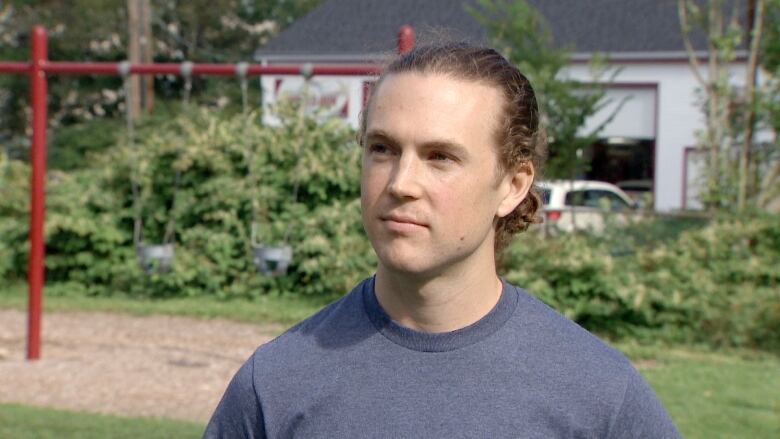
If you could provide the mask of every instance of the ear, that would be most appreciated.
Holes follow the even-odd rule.
[[[522,162],[517,165],[513,171],[508,172],[502,181],[501,185],[502,191],[505,195],[499,204],[496,214],[499,217],[505,217],[515,210],[520,203],[525,199],[530,190],[534,180],[535,171],[532,162]]]

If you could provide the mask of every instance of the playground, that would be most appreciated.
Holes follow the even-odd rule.
[[[254,325],[219,319],[207,320],[162,315],[148,316],[135,316],[112,313],[58,312],[47,314],[43,334],[45,356],[35,362],[25,361],[25,313],[16,310],[0,309],[0,399],[0,403],[19,403],[25,405],[137,417],[159,417],[191,421],[205,424],[235,371],[256,347],[280,332],[283,327],[277,324]]]
[[[58,409],[80,420],[106,413],[124,418],[167,419],[188,422],[198,428],[205,424],[233,374],[254,349],[347,290],[376,267],[360,222],[358,195],[358,153],[353,132],[337,122],[316,120],[292,104],[280,126],[263,125],[247,104],[247,80],[264,75],[287,75],[307,83],[318,76],[366,76],[378,72],[377,66],[285,65],[183,63],[75,62],[49,60],[44,28],[32,30],[30,61],[0,62],[0,72],[30,77],[30,161],[0,157],[0,276],[0,289],[0,437],[16,437],[10,417],[22,432],[40,428],[12,415],[10,404],[37,410]],[[759,214],[694,221],[684,218],[658,218],[602,236],[576,234],[548,237],[526,234],[507,250],[500,273],[623,351],[653,386],[686,437],[776,437],[780,432],[778,298],[776,263],[780,246],[775,215]],[[52,128],[46,80],[68,76],[114,76],[113,92],[129,108],[128,78],[156,74],[179,78],[184,85],[170,111],[135,122],[118,110],[113,120],[83,123],[91,138],[103,129],[111,132],[111,145],[72,169],[47,168],[47,143],[65,142],[68,127]],[[218,76],[232,87],[237,109],[232,113],[189,99],[193,77]],[[285,316],[266,301],[299,300]],[[184,299],[194,311],[170,311],[166,305]],[[410,48],[414,38],[399,31],[398,51]],[[232,310],[198,313],[196,301]],[[133,304],[153,303],[157,308],[145,313],[134,313]],[[284,244],[273,258],[261,242]],[[108,301],[123,300],[103,309],[85,303]],[[61,433],[53,422],[42,430]],[[50,305],[70,301],[77,305],[62,307]],[[130,430],[128,437],[150,437]]]

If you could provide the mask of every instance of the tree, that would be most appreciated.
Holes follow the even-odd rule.
[[[761,120],[764,129],[771,132],[771,141],[768,153],[768,159],[758,158],[756,162],[766,163],[764,172],[756,176],[756,184],[759,189],[756,203],[759,207],[766,208],[780,199],[780,139],[778,135],[780,131],[780,0],[766,0],[766,5],[764,21],[765,30],[761,43],[759,60],[765,80],[762,92],[757,95],[757,113],[764,116]]]
[[[186,59],[195,62],[234,62],[251,60],[254,51],[296,18],[319,4],[322,0],[164,0],[151,2],[152,44],[156,62],[179,62]],[[36,0],[11,0],[0,2],[0,59],[24,61],[29,58],[28,35],[32,25],[41,24],[49,30],[49,58],[53,60],[98,61],[120,61],[128,58],[127,0]],[[49,96],[50,108],[50,125],[56,128],[116,116],[124,104],[120,93],[121,79],[111,76],[69,76],[55,75],[50,78]],[[27,121],[27,78],[16,75],[0,75],[0,141],[17,145],[25,144]],[[182,85],[182,80],[161,75],[154,79],[156,92],[164,97],[178,98]],[[210,82],[198,77],[196,88],[202,92]],[[13,157],[25,156],[24,151],[13,151]],[[224,90],[214,90],[215,95]]]
[[[772,111],[760,111],[772,109],[777,95],[777,71],[764,70],[765,80],[760,81],[759,71],[761,54],[766,54],[768,59],[775,63],[778,58],[777,37],[777,20],[780,3],[776,0],[753,0],[746,10],[739,7],[741,3],[721,0],[678,0],[678,8],[684,47],[688,55],[690,66],[703,92],[702,107],[705,118],[705,127],[698,135],[699,148],[706,152],[705,183],[702,202],[710,210],[730,210],[743,211],[750,207],[766,207],[779,182],[777,132],[778,124],[772,124]],[[732,68],[741,51],[745,60],[744,87],[735,85]],[[703,33],[706,42],[705,69],[691,39],[696,32]],[[773,145],[757,141],[756,135],[759,131],[775,133]],[[766,16],[773,17],[768,32],[763,32]],[[740,20],[740,14],[745,14],[745,20]]]
[[[595,56],[591,64],[594,75],[593,82],[588,84],[566,77],[563,73],[570,60],[570,51],[555,46],[549,25],[541,14],[525,1],[497,0],[478,0],[476,7],[468,9],[470,13],[487,29],[493,44],[499,50],[529,78],[537,95],[543,122],[546,126],[550,151],[545,174],[549,178],[569,178],[586,170],[582,151],[594,143],[603,127],[610,122],[620,106],[605,121],[590,132],[583,135],[582,130],[587,119],[609,103],[603,84],[605,68],[602,58]]]

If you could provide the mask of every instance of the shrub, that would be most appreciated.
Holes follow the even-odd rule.
[[[649,322],[643,312],[645,299],[642,292],[625,288],[631,281],[632,273],[626,270],[621,260],[612,256],[604,241],[585,234],[567,234],[546,238],[539,234],[528,234],[519,238],[513,245],[508,248],[502,263],[507,280],[523,287],[546,303],[587,328],[614,335],[624,334],[634,326],[645,327]]]
[[[221,295],[240,295],[290,291],[302,294],[341,294],[360,277],[370,273],[373,263],[362,229],[356,201],[359,195],[359,148],[353,140],[354,133],[338,120],[320,124],[310,118],[300,117],[295,108],[281,108],[285,121],[279,128],[258,125],[254,115],[222,118],[203,110],[189,111],[164,126],[144,131],[136,152],[127,144],[105,157],[106,164],[115,163],[108,185],[125,200],[121,222],[129,228],[134,216],[129,181],[134,172],[141,188],[140,209],[146,238],[159,242],[171,216],[175,216],[177,249],[173,272],[146,278],[136,268],[123,277],[122,286],[139,294],[165,295],[206,293]],[[263,277],[255,271],[250,258],[250,228],[255,221],[260,225],[258,240],[268,244],[287,243],[293,247],[294,259],[287,275],[276,278]],[[176,171],[180,174],[178,188],[174,191]]]
[[[637,259],[642,282],[648,288],[666,294],[668,308],[658,310],[659,317],[673,322],[676,326],[689,328],[685,338],[701,341],[711,341],[717,344],[769,347],[780,348],[780,332],[769,330],[780,327],[780,273],[777,269],[777,263],[780,259],[780,228],[775,217],[767,214],[743,217],[723,217],[704,228],[686,232],[674,243],[639,255]]]
[[[29,191],[30,171],[28,166],[23,162],[9,159],[4,152],[0,150],[0,279],[14,280],[23,278],[26,268],[26,259],[28,252],[27,242],[29,215]]]
[[[628,229],[611,232],[612,236],[598,237],[585,234],[570,234],[547,238],[536,235],[523,236],[508,249],[503,265],[507,279],[525,287],[550,305],[587,328],[606,335],[639,337],[687,342],[707,342],[715,345],[746,346],[777,350],[780,346],[780,272],[776,269],[780,256],[780,225],[772,215],[753,215],[740,218],[724,217],[697,228],[685,223],[678,232],[670,233],[670,226],[648,223],[635,225]]]
[[[112,147],[116,142],[116,132],[124,125],[120,119],[95,119],[88,122],[83,122],[71,125],[58,126],[50,130],[49,141],[47,146],[48,162],[49,169],[55,170],[71,171],[90,167],[91,156]]]
[[[284,125],[268,128],[257,123],[256,115],[225,117],[194,108],[168,121],[140,124],[136,146],[120,140],[105,153],[96,155],[89,168],[49,174],[46,223],[47,281],[83,283],[91,294],[109,294],[120,291],[138,295],[157,296],[212,294],[220,296],[249,295],[286,291],[302,294],[338,295],[371,272],[375,263],[359,219],[359,150],[352,131],[338,120],[320,124],[291,108],[283,108]],[[20,175],[7,190],[25,198],[2,199],[0,210],[3,217],[0,262],[5,277],[22,275],[27,225],[26,189],[22,189],[26,177]],[[146,276],[135,261],[133,225],[137,212],[143,220],[144,237],[148,243],[162,242],[169,219],[175,218],[175,259],[171,272]],[[258,239],[270,244],[287,243],[294,249],[294,260],[286,276],[270,278],[258,274],[251,262],[250,227],[255,219],[260,226]],[[139,197],[133,198],[131,178],[138,183]]]

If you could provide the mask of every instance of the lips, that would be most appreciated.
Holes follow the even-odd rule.
[[[395,214],[380,216],[381,221],[390,229],[399,232],[409,232],[423,228],[427,228],[427,224],[410,216]]]

